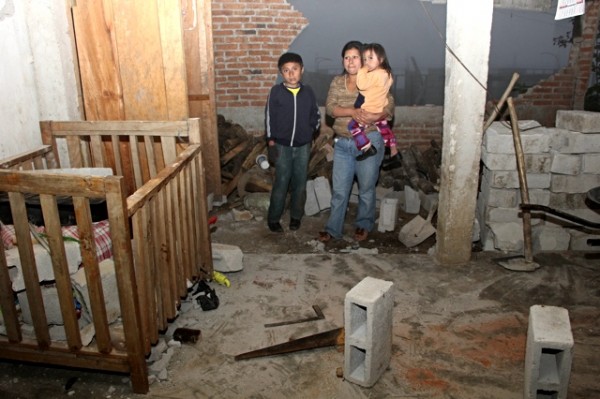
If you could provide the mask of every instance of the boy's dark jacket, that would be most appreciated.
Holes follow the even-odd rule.
[[[316,98],[311,87],[300,83],[300,89],[295,97],[282,83],[272,86],[267,102],[265,114],[266,136],[268,140],[273,139],[276,143],[286,146],[301,146],[310,142],[313,138],[314,133],[320,128],[320,113],[316,102]]]

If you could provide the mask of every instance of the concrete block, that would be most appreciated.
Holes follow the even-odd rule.
[[[568,229],[569,233],[571,237],[570,241],[569,250],[575,251],[596,252],[600,252],[600,246],[591,246],[588,242],[589,239],[600,239],[600,234],[588,234],[578,230]]]
[[[243,269],[243,252],[238,246],[219,243],[212,243],[211,246],[212,251],[213,267],[215,271],[224,272],[235,272]]]
[[[500,170],[496,171],[488,170],[486,174],[491,187],[496,188],[519,188],[520,186],[518,172],[516,171],[508,171]],[[549,173],[541,174],[526,172],[527,186],[532,189],[543,188],[550,188],[551,176]]]
[[[599,173],[600,169],[600,154],[591,153],[593,154],[584,154],[582,157],[583,161],[582,172],[585,173],[589,173],[593,174],[595,173]]]
[[[308,180],[306,187],[306,198],[305,207],[304,211],[306,216],[312,216],[318,214],[320,210],[315,191],[315,185],[314,180]]]
[[[332,195],[331,192],[331,187],[329,183],[328,179],[322,176],[318,176],[314,181],[314,189],[316,196],[317,202],[321,211],[325,210],[330,208]]]
[[[545,189],[530,189],[528,190],[529,194],[529,202],[532,204],[544,205],[549,206],[551,194],[549,190]],[[520,197],[520,191],[519,193],[519,199]]]
[[[394,231],[397,217],[398,203],[398,198],[384,198],[381,204],[379,213],[378,230],[379,232]]]
[[[566,130],[556,129],[553,133],[551,140],[551,148],[563,154],[573,153],[573,154],[596,153],[600,153],[600,140],[597,134],[587,134]]]
[[[46,316],[48,324],[53,324],[60,325],[64,324],[61,312],[57,290],[54,285],[46,285],[40,287]],[[25,289],[22,291],[17,293],[17,297],[22,311],[22,318],[25,323],[33,324],[31,313],[31,311]]]
[[[392,317],[393,303],[392,282],[366,277],[346,294],[344,304],[345,329],[344,376],[346,380],[364,387],[370,387],[374,385],[389,365],[392,349]]]
[[[101,283],[103,290],[104,300],[108,323],[112,323],[120,317],[120,308],[114,263],[111,259],[107,259],[100,262],[99,267]],[[82,316],[90,317],[91,304],[89,300],[89,293],[84,268],[81,268],[78,272],[73,275],[71,279],[73,284],[73,288],[77,291],[77,296],[80,300],[82,307]]]
[[[587,193],[556,193],[550,192],[550,201],[548,205],[553,208],[558,209],[566,210],[587,208],[586,201],[586,197]]]
[[[404,212],[411,214],[417,214],[420,212],[421,204],[418,192],[411,187],[407,185],[404,189]]]
[[[552,251],[566,251],[569,247],[570,235],[564,228],[550,224],[544,224],[542,225],[537,225],[532,227],[532,247],[535,252]]]
[[[511,252],[521,251],[523,247],[523,230],[522,223],[518,222],[509,222],[505,223],[488,223],[489,228],[493,234],[494,248],[499,250]]]
[[[439,202],[439,193],[436,192],[427,194],[420,190],[418,190],[419,196],[421,202],[421,206],[425,211],[429,212],[429,211],[433,206],[437,206]]]
[[[517,189],[500,189],[492,188],[484,181],[482,181],[480,195],[483,196],[483,199],[488,206],[497,207],[502,207],[507,208],[516,207],[519,202],[520,204],[520,198],[521,197],[517,198],[519,193]]]
[[[584,133],[600,133],[600,114],[596,112],[579,110],[558,110],[556,114],[556,122],[555,124],[557,128],[564,129]]]
[[[519,121],[519,127],[521,135],[521,140],[524,153],[543,153],[549,151],[550,143],[550,138],[545,129],[536,121]],[[514,143],[511,128],[499,122],[494,122],[485,133],[482,143],[485,150],[490,153],[511,154],[515,154]]]
[[[38,278],[39,282],[54,282],[54,273],[51,258],[49,252],[40,245],[35,243],[33,250],[38,273]],[[20,258],[17,246],[6,251],[6,260],[9,267],[16,267],[18,273],[15,273],[15,277],[12,281],[13,290],[17,292],[24,290],[25,288],[21,266]],[[70,274],[76,273],[81,263],[81,253],[78,243],[69,241],[64,243],[65,253]]]
[[[600,186],[600,174],[582,174],[577,176],[561,175],[553,174],[551,177],[551,183],[550,188],[552,192],[558,193],[562,192],[569,193],[586,193],[591,189]]]
[[[581,173],[582,167],[582,155],[576,155],[562,154],[553,150],[553,155],[551,168],[551,172],[556,174],[577,175]]]
[[[515,171],[517,170],[516,157],[514,154],[500,154],[490,153],[482,150],[481,155],[481,159],[486,167],[492,170],[502,170]],[[524,159],[526,172],[531,173],[545,173],[549,172],[551,161],[551,156],[549,152],[545,154],[525,154]]]
[[[532,305],[530,309],[525,359],[524,380],[524,399],[550,398],[566,399],[571,369],[574,342],[567,310],[559,307],[539,305]]]
[[[488,207],[486,220],[491,223],[499,223],[516,222],[520,222],[521,219],[519,218],[520,210],[517,208],[508,208],[492,207]]]

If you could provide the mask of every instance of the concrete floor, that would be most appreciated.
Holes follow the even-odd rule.
[[[186,344],[176,350],[167,367],[167,379],[152,383],[148,396],[132,394],[126,376],[0,362],[0,396],[26,398],[86,397],[91,398],[465,398],[507,399],[523,397],[524,361],[529,307],[535,304],[561,306],[569,311],[575,344],[568,398],[599,398],[600,391],[600,260],[587,259],[580,254],[566,253],[537,255],[536,260],[543,266],[534,272],[512,272],[501,267],[493,260],[503,255],[486,252],[474,252],[470,263],[460,266],[440,266],[422,251],[377,251],[372,248],[391,248],[382,235],[375,234],[358,248],[344,242],[323,247],[311,239],[322,226],[323,220],[307,218],[299,231],[280,235],[267,232],[264,222],[226,222],[225,217],[213,235],[213,242],[235,243],[244,249],[244,270],[227,274],[232,284],[229,288],[212,283],[220,299],[220,308],[208,312],[193,308],[193,302],[184,302],[181,313],[165,336],[175,327],[199,328],[203,337],[195,344]],[[363,388],[336,376],[336,370],[344,364],[344,352],[332,347],[235,362],[234,355],[342,326],[345,293],[366,276],[394,282],[393,351],[389,368],[372,388]],[[320,306],[325,316],[323,320],[270,328],[263,324],[310,317],[315,304]]]

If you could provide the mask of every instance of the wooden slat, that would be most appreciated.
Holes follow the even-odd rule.
[[[176,176],[172,181],[171,186],[171,202],[173,209],[172,215],[174,223],[173,224],[174,237],[172,241],[172,247],[174,255],[174,260],[176,284],[176,292],[178,297],[186,297],[187,289],[186,279],[188,276],[185,271],[187,261],[184,255],[184,248],[185,244],[184,239],[184,234],[182,234],[182,228],[184,221],[182,217],[180,199],[180,192],[179,188],[180,182],[180,176]]]
[[[198,248],[201,258],[200,269],[206,277],[212,276],[213,269],[212,252],[210,241],[210,234],[207,222],[208,218],[207,193],[206,191],[205,172],[203,168],[203,154],[200,152],[194,160],[196,167],[192,176],[193,185],[193,190],[196,195],[194,197],[197,221],[203,221],[197,223],[199,245]]]
[[[79,326],[74,304],[73,293],[62,233],[57,203],[55,196],[42,194],[40,197],[40,202],[43,214],[46,234],[49,247],[57,293],[66,336],[69,348],[74,352],[83,346],[79,330]]]
[[[157,174],[157,169],[156,165],[157,165],[155,154],[154,145],[153,140],[149,137],[144,137],[145,146],[148,165],[148,169],[149,173],[148,180],[155,177]]]
[[[146,354],[151,351],[149,314],[154,314],[154,309],[149,305],[150,299],[150,294],[152,291],[152,284],[149,279],[150,275],[149,271],[147,267],[148,263],[148,248],[145,241],[146,231],[147,227],[144,208],[132,216],[132,226],[134,241],[134,247],[135,271],[140,308],[143,310],[140,315],[140,323],[143,336],[144,349]]]
[[[111,354],[99,354],[94,348],[90,349],[83,347],[80,351],[72,352],[68,349],[59,347],[59,342],[44,351],[39,350],[35,342],[23,340],[23,344],[17,345],[8,343],[0,337],[0,351],[2,358],[20,361],[51,364],[69,367],[85,368],[95,370],[101,369],[104,370],[124,373],[130,371],[130,367],[128,363],[128,358],[126,353],[113,351]]]
[[[188,133],[188,122],[182,120],[172,121],[164,120],[160,121],[144,120],[111,120],[95,121],[48,121],[42,122],[50,125],[52,133],[57,136],[75,135],[78,136],[110,136],[114,135],[118,136],[141,135],[159,137],[187,137]]]
[[[105,353],[110,353],[112,347],[109,330],[109,324],[105,304],[104,294],[101,282],[102,278],[100,271],[96,253],[96,247],[92,224],[92,218],[88,199],[80,197],[73,197],[73,203],[75,211],[80,243],[82,259],[92,315],[95,331],[96,342],[100,352]]]
[[[158,246],[160,247],[159,270],[161,277],[161,282],[164,286],[163,296],[163,309],[165,318],[164,322],[166,327],[168,320],[174,317],[174,311],[175,307],[174,303],[173,292],[174,292],[172,282],[173,280],[171,266],[171,257],[169,253],[169,243],[171,235],[171,227],[165,223],[159,223]],[[159,220],[166,221],[169,219],[169,211],[167,193],[167,186],[155,197],[158,202]]]
[[[16,343],[21,341],[22,337],[19,320],[14,298],[13,291],[6,260],[4,245],[0,245],[0,308],[6,329],[8,340],[12,343]],[[0,230],[3,228],[0,224]]]
[[[90,136],[91,150],[91,158],[92,156],[91,164],[95,167],[110,167],[110,164],[105,163],[105,155],[104,157],[103,152],[104,147],[101,136]]]
[[[44,167],[43,162],[43,158],[52,151],[51,146],[44,145],[36,149],[19,154],[6,158],[4,158],[0,164],[0,169],[18,169],[20,165],[24,163],[33,164],[35,167],[35,169],[40,169]]]
[[[45,312],[44,307],[34,253],[30,236],[30,231],[24,197],[22,193],[9,192],[9,198],[18,246],[18,250],[22,266],[21,270],[26,289],[26,293],[31,313],[31,316],[39,348],[44,350],[50,346],[50,338],[47,319]]]
[[[140,162],[140,158],[137,140],[137,136],[129,135],[129,144],[131,152],[131,158],[134,176],[135,185],[136,189],[143,185],[142,172]]]
[[[117,267],[115,268],[121,311],[121,315],[124,327],[126,344],[131,370],[132,384],[136,392],[148,392],[148,377],[142,337],[140,330],[140,309],[138,300],[135,276],[130,238],[130,232],[124,192],[125,187],[122,178],[105,177],[107,192],[106,196],[112,245],[113,258]]]
[[[22,173],[6,170],[0,170],[0,191],[8,192],[17,190],[24,193],[28,193],[51,194],[64,196],[83,195],[94,198],[99,198],[103,197],[104,189],[104,178],[97,176],[78,176],[67,174],[37,172],[33,173]]]
[[[156,299],[157,313],[156,311],[157,325],[159,330],[164,330],[166,327],[166,322],[165,307],[164,303],[166,294],[165,293],[164,280],[162,280],[161,269],[162,261],[160,241],[161,237],[160,231],[161,227],[160,218],[161,214],[160,209],[160,202],[154,197],[148,204],[151,210],[151,220],[156,221],[156,222],[152,224],[152,240],[151,247],[153,250],[153,288]]]

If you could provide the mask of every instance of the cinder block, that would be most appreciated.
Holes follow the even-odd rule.
[[[212,243],[211,246],[212,251],[213,269],[219,272],[235,272],[243,269],[243,253],[239,246],[217,243]]]
[[[344,376],[346,380],[365,387],[370,387],[374,385],[389,365],[392,347],[392,313],[393,307],[392,282],[366,277],[346,294],[344,303],[345,331]]]
[[[567,309],[558,307],[539,305],[533,305],[530,309],[524,373],[525,378],[524,395],[525,399],[551,398],[556,399],[566,399],[571,367],[574,343]]]
[[[421,206],[421,201],[418,192],[411,188],[410,186],[406,185],[404,188],[404,193],[405,197],[404,202],[404,212],[411,214],[419,214]]]
[[[600,133],[600,116],[597,112],[578,110],[558,110],[556,114],[556,119],[555,123],[557,128],[564,129],[584,133]]]
[[[304,211],[306,216],[312,216],[318,214],[320,210],[315,191],[315,185],[314,180],[308,180],[306,187],[306,198],[305,207]]]
[[[384,198],[382,201],[379,214],[378,230],[379,232],[394,231],[395,227],[395,223],[397,218],[398,200],[397,198]]]
[[[331,200],[332,196],[331,192],[331,188],[328,179],[322,176],[318,176],[314,181],[314,189],[318,205],[320,210],[325,210],[330,208]]]

